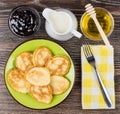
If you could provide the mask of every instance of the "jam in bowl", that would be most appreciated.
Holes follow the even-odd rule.
[[[37,10],[32,7],[28,6],[19,6],[15,8],[14,8],[10,14],[8,23],[9,25],[10,30],[16,35],[21,37],[26,36],[32,35],[34,32],[38,31],[39,27],[40,29],[41,20],[40,16]]]

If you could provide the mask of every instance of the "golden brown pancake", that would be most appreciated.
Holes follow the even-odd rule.
[[[33,97],[34,98],[38,101],[43,103],[47,103],[47,104],[51,102],[53,97],[52,94],[52,90],[50,85],[46,85],[48,86],[31,86],[30,91],[30,93]]]
[[[25,52],[21,53],[21,54],[17,56],[16,61],[16,67],[21,70],[24,71],[32,67],[33,65],[32,58],[33,60],[33,54],[29,52]]]
[[[65,92],[69,87],[69,81],[65,78],[61,76],[51,76],[51,83],[50,84],[52,88],[53,92],[54,95],[61,94]]]
[[[46,62],[52,57],[52,53],[51,52],[48,48],[42,46],[42,47],[37,48],[34,52],[33,55],[33,62],[35,66],[45,66]]]
[[[30,87],[30,83],[26,80],[24,76],[25,74],[21,71],[17,69],[14,69],[10,70],[10,71],[8,75],[8,81],[12,88],[17,91],[20,92],[25,93],[29,92]]]
[[[66,74],[69,70],[70,66],[70,61],[65,57],[59,56],[55,56],[50,59],[52,60],[49,60],[47,64],[46,65],[46,66],[49,70],[52,76],[53,75],[57,75],[62,76]]]
[[[50,73],[47,68],[41,67],[36,67],[32,68],[26,72],[26,80],[33,85],[40,86],[44,86],[49,84],[50,82]]]

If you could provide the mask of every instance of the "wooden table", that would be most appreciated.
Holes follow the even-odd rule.
[[[120,62],[120,0],[0,0],[0,114],[115,114],[113,113],[118,114],[120,113]],[[93,41],[88,39],[83,36],[80,40],[74,37],[73,38],[69,40],[64,42],[55,40],[51,38],[46,34],[44,26],[44,20],[42,16],[42,25],[39,31],[33,36],[31,36],[27,38],[19,38],[12,34],[8,27],[8,17],[10,13],[11,10],[16,6],[25,4],[32,5],[37,8],[40,13],[41,13],[44,7],[60,7],[69,9],[77,16],[78,22],[85,11],[84,10],[85,3],[91,2],[94,6],[98,6],[103,7],[110,11],[112,14],[114,18],[115,22],[115,27],[113,32],[109,39],[111,44],[114,46],[115,52],[115,82],[116,102],[116,109],[114,110],[84,110],[82,109],[81,98],[81,66],[80,51],[81,45],[85,43],[83,42],[86,40],[91,44],[103,44],[103,42],[101,41]],[[53,108],[45,110],[35,110],[27,108],[21,105],[13,99],[6,88],[4,78],[4,68],[9,55],[16,46],[21,43],[30,39],[34,39],[35,38],[44,38],[58,43],[66,49],[70,54],[73,60],[75,67],[76,74],[75,77],[75,84],[70,94],[66,99],[65,101]],[[78,30],[81,31],[79,28],[78,26]]]

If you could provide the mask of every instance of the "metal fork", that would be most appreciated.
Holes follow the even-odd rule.
[[[85,55],[88,62],[94,69],[99,83],[103,96],[106,103],[108,107],[111,107],[112,105],[111,99],[110,98],[104,85],[100,76],[99,72],[97,70],[96,66],[95,59],[90,46],[89,45],[85,45],[84,47],[83,45],[83,49],[84,55]]]

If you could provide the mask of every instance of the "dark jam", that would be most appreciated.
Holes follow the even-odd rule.
[[[17,35],[22,36],[28,36],[33,34],[39,27],[40,22],[39,21],[39,14],[35,13],[37,12],[33,10],[35,9],[27,8],[21,8],[23,7],[19,8],[14,11],[13,12],[10,17],[9,22],[9,24],[11,31]]]

